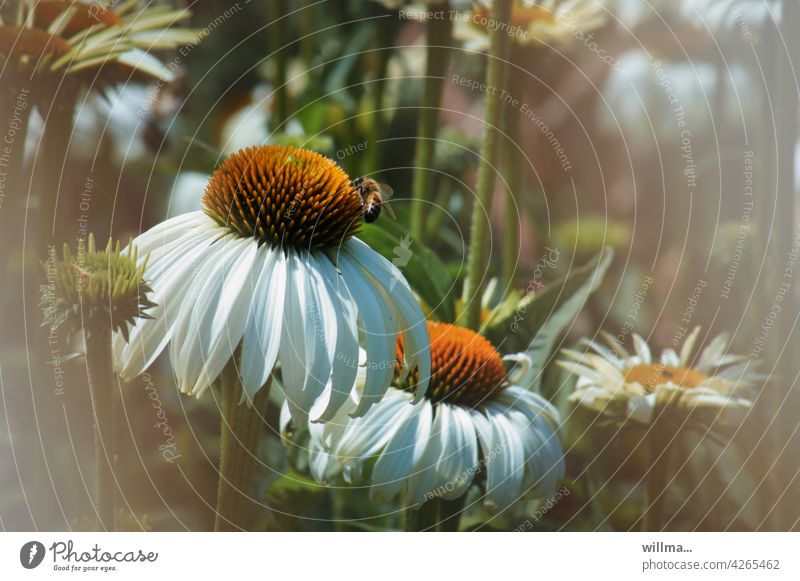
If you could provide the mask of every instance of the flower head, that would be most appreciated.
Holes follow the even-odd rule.
[[[251,236],[274,247],[293,247],[303,249],[316,249],[335,248],[355,234],[360,226],[362,200],[347,174],[330,159],[309,150],[278,146],[249,147],[233,154],[219,166],[210,179],[203,198],[206,213],[219,225],[241,236]]]
[[[127,380],[143,372],[169,343],[172,362],[181,391],[199,396],[213,383],[229,360],[235,358],[246,396],[251,397],[276,373],[295,419],[305,420],[312,406],[319,405],[311,420],[327,421],[349,400],[358,369],[359,343],[364,343],[370,366],[353,415],[362,415],[385,394],[394,373],[396,336],[402,332],[406,339],[405,365],[419,368],[416,396],[420,399],[428,386],[430,363],[428,336],[422,311],[398,269],[354,236],[360,221],[360,200],[347,175],[331,160],[313,152],[292,147],[262,146],[239,151],[220,165],[210,179],[203,195],[204,210],[184,214],[163,222],[135,239],[140,249],[153,254],[147,271],[158,305],[152,314],[155,319],[135,328],[129,344],[116,343],[120,375]]]
[[[595,353],[564,350],[565,360],[558,362],[561,366],[578,376],[576,389],[570,399],[588,408],[623,420],[627,418],[643,423],[652,422],[659,397],[673,397],[677,405],[672,407],[688,413],[708,411],[716,422],[738,422],[751,406],[750,389],[757,376],[751,371],[752,364],[744,357],[726,353],[728,340],[724,335],[717,336],[700,354],[696,361],[692,358],[694,346],[701,330],[697,326],[684,343],[679,356],[673,349],[665,349],[657,361],[653,359],[650,348],[640,336],[634,335],[635,354],[631,354],[621,348],[613,337],[606,337],[611,349],[595,341],[588,342],[588,346]]]
[[[512,38],[515,45],[523,47],[534,46],[553,46],[568,42],[602,26],[606,20],[604,5],[601,0],[515,0],[510,21],[506,23],[492,22],[490,15],[491,3],[487,0],[479,0],[473,4],[473,9],[468,18],[459,20],[454,31],[454,36],[464,41],[467,49],[484,52],[489,49],[489,33],[492,28],[503,27]]]
[[[147,311],[156,305],[147,297],[151,290],[144,278],[147,258],[139,262],[138,252],[130,245],[126,253],[120,253],[120,244],[113,245],[110,239],[104,251],[96,250],[94,237],[89,235],[87,248],[79,245],[77,255],[73,255],[68,246],[64,245],[62,257],[59,261],[54,250],[46,264],[48,284],[41,286],[42,298],[41,303],[45,310],[45,324],[57,327],[66,326],[69,335],[82,328],[95,329],[99,327],[110,328],[127,341],[130,326],[139,318],[148,319]]]
[[[361,418],[346,418],[347,406],[327,425],[309,425],[311,470],[317,481],[326,482],[340,474],[350,484],[368,475],[373,496],[390,499],[405,489],[407,503],[416,504],[435,498],[454,499],[462,496],[475,481],[483,482],[487,501],[503,509],[525,493],[541,496],[554,489],[564,473],[563,455],[556,432],[559,416],[554,407],[543,398],[516,384],[531,363],[523,353],[503,358],[486,339],[467,329],[452,325],[428,322],[431,341],[431,383],[425,398],[415,403],[408,391],[409,380],[400,366],[396,368],[394,385],[383,400]],[[509,373],[503,361],[521,364]],[[398,353],[403,354],[405,342],[403,338],[398,343]],[[283,426],[288,426],[288,413],[282,414]],[[348,405],[351,410],[356,404],[354,400]]]
[[[38,83],[42,94],[49,95],[57,91],[75,91],[89,87],[99,90],[130,80],[156,79],[168,82],[173,77],[170,69],[151,56],[149,51],[169,49],[185,44],[195,44],[199,38],[196,32],[174,26],[191,15],[188,10],[175,10],[162,6],[137,9],[138,2],[130,0],[124,2],[96,3],[67,0],[40,0],[36,2],[21,2],[16,21],[12,23],[0,22],[0,60],[8,86],[14,88],[21,84]]]

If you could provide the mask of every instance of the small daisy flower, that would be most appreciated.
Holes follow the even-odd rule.
[[[20,2],[15,22],[0,22],[0,60],[5,81],[13,88],[33,82],[39,84],[43,95],[51,95],[61,91],[75,91],[89,87],[101,91],[116,84],[145,79],[168,81],[172,79],[172,71],[149,53],[153,51],[171,49],[188,44],[196,44],[199,39],[197,32],[174,26],[190,16],[189,10],[175,10],[162,6],[138,9],[139,1],[132,0],[104,4],[66,0],[41,0],[36,2]]]
[[[224,160],[211,177],[203,196],[204,210],[178,216],[161,223],[134,240],[141,252],[152,253],[147,275],[154,289],[154,319],[134,328],[129,343],[116,342],[119,374],[128,380],[143,372],[168,345],[179,386],[182,392],[199,396],[211,385],[234,355],[246,397],[252,398],[279,366],[281,383],[294,417],[302,419],[316,402],[325,401],[311,421],[326,421],[351,399],[351,390],[334,389],[329,386],[354,386],[361,339],[371,366],[356,407],[348,410],[357,416],[363,414],[385,394],[393,375],[395,337],[402,332],[407,338],[406,365],[420,369],[415,398],[420,400],[426,389],[430,373],[428,334],[420,306],[397,268],[354,236],[362,220],[362,200],[346,173],[334,161],[308,150],[279,146],[262,146],[245,149]]]
[[[568,42],[602,26],[606,21],[606,11],[602,0],[518,0],[514,2],[511,19],[508,23],[492,23],[490,16],[491,3],[487,0],[479,0],[473,4],[473,8],[468,18],[458,20],[453,35],[464,42],[467,49],[476,51],[485,52],[489,50],[489,33],[492,28],[503,25],[515,44],[522,47],[543,45],[552,46]]]
[[[404,377],[398,368],[394,384],[383,400],[362,417],[348,420],[346,413],[357,405],[354,397],[328,425],[309,425],[310,470],[318,481],[327,482],[340,473],[346,483],[353,483],[364,478],[365,467],[374,464],[368,477],[373,497],[389,500],[405,489],[407,505],[415,505],[434,498],[455,499],[463,495],[476,480],[484,483],[487,502],[503,509],[525,494],[542,496],[555,489],[564,472],[564,459],[556,431],[560,415],[549,402],[515,383],[530,367],[530,361],[523,353],[502,358],[489,341],[470,330],[453,325],[428,322],[431,344],[432,373],[428,392],[423,400],[415,403],[409,389],[416,381],[416,370]],[[397,345],[398,360],[402,359],[406,346],[401,335]],[[510,374],[506,370],[504,361],[519,364]],[[288,427],[289,416],[285,408],[282,417],[283,428]]]
[[[760,377],[752,372],[752,363],[745,357],[727,353],[728,339],[725,335],[716,336],[695,360],[691,356],[700,331],[698,326],[686,339],[679,355],[672,349],[665,349],[656,362],[645,340],[634,334],[635,353],[631,354],[622,348],[612,336],[605,336],[610,348],[591,340],[586,344],[594,353],[562,350],[566,358],[558,364],[578,377],[576,388],[570,399],[590,409],[621,419],[628,418],[647,425],[652,421],[658,396],[675,395],[678,399],[678,407],[688,412],[709,410],[715,420],[724,423],[738,423],[751,406],[750,391],[754,381]]]

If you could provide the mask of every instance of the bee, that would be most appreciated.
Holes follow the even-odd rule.
[[[393,189],[388,185],[379,183],[375,180],[364,176],[355,179],[352,183],[362,198],[362,211],[365,222],[370,223],[374,222],[379,216],[383,208],[393,220],[397,219],[394,213],[387,200],[393,195]]]

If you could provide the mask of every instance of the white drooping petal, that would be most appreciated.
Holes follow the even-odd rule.
[[[196,292],[196,301],[187,301],[181,309],[171,345],[170,352],[181,392],[199,395],[211,385],[227,363],[242,337],[251,298],[250,292],[243,292],[246,286],[253,287],[252,266],[257,250],[257,244],[250,239],[228,238],[216,242],[223,247],[208,267],[203,280],[198,280],[189,293]]]
[[[430,378],[430,340],[425,316],[405,279],[396,266],[372,250],[360,240],[352,238],[342,246],[342,253],[348,255],[367,272],[380,287],[389,299],[388,304],[395,311],[401,327],[399,330],[403,333],[406,361],[408,368],[417,368],[419,377],[416,389],[416,401],[420,400],[426,392]]]
[[[371,494],[378,498],[390,500],[403,488],[409,476],[413,474],[420,462],[428,445],[432,424],[432,406],[426,399],[413,406],[414,411],[399,427],[384,449],[374,466],[372,479]]]
[[[194,301],[194,296],[188,291],[198,279],[203,279],[205,270],[211,264],[222,247],[217,244],[212,244],[213,239],[207,235],[198,238],[190,237],[170,255],[148,269],[145,276],[152,288],[150,299],[157,305],[147,312],[153,318],[140,320],[131,329],[127,345],[118,333],[114,341],[117,370],[123,380],[129,381],[146,370],[163,350],[171,339],[183,306]]]
[[[340,439],[334,446],[335,453],[343,464],[347,464],[365,460],[376,454],[393,438],[395,434],[408,418],[418,410],[410,402],[410,394],[391,388],[380,404],[375,406],[363,416],[349,419]]]
[[[305,270],[295,250],[289,248],[286,259],[286,293],[284,301],[284,313],[279,350],[279,356],[281,365],[282,387],[294,419],[301,422],[306,420],[308,411],[314,403],[314,399],[308,399],[304,389],[307,370],[306,364],[307,358],[306,345],[307,319],[308,283]]]
[[[442,413],[443,406],[438,406],[423,453],[413,472],[407,480],[407,493],[406,500],[411,505],[420,505],[427,500],[434,498],[441,487],[442,490],[446,489],[449,478],[449,475],[442,473],[440,463],[444,449],[448,447],[451,433],[450,428],[450,416],[448,412]]]
[[[397,326],[393,311],[383,299],[381,293],[377,292],[369,278],[351,258],[343,254],[338,259],[339,267],[347,282],[349,291],[359,309],[359,319],[363,327],[367,356],[367,373],[366,382],[358,407],[354,413],[354,418],[362,415],[386,393],[394,373],[396,334]]]
[[[143,257],[167,245],[171,242],[185,235],[190,229],[212,225],[213,221],[201,211],[196,211],[176,216],[158,224],[135,238],[132,244],[139,250],[139,256]]]
[[[450,414],[453,433],[453,437],[449,448],[445,449],[440,464],[440,472],[447,477],[442,494],[442,498],[449,500],[458,498],[464,494],[472,483],[475,475],[478,462],[478,441],[469,412],[461,406],[442,404],[441,408],[447,407]]]
[[[486,485],[486,499],[501,509],[505,509],[519,497],[522,479],[524,472],[524,450],[520,439],[507,419],[486,409],[486,416],[482,411],[472,410],[472,417],[481,446],[481,453],[487,474]]]
[[[284,298],[287,292],[286,283],[287,275],[286,261],[283,251],[264,246],[259,251],[261,258],[260,270],[256,270],[257,281],[253,293],[253,297],[247,319],[242,346],[241,373],[243,387],[248,398],[252,398],[266,382],[275,365],[280,345],[284,311]],[[259,268],[258,258],[253,269]]]
[[[633,396],[628,400],[627,410],[629,418],[644,424],[649,424],[652,420],[656,402],[656,393],[650,393],[645,395]]]
[[[303,390],[306,395],[306,401],[312,401],[311,405],[304,411],[310,410],[314,403],[319,400],[329,382],[336,350],[337,334],[338,336],[336,309],[319,266],[319,260],[311,253],[303,252],[300,256],[307,280],[308,300],[307,304],[310,326],[306,330],[306,352],[309,358]],[[321,259],[327,261],[327,257]]]
[[[332,301],[336,319],[336,342],[332,362],[333,366],[330,385],[325,398],[326,406],[318,416],[313,416],[316,421],[326,422],[331,420],[342,405],[350,398],[359,370],[359,353],[356,305],[341,276],[327,257],[321,255],[316,262]]]

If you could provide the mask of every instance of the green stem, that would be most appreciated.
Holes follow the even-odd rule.
[[[466,499],[466,493],[454,500],[442,500],[440,508],[440,519],[439,530],[446,532],[457,532],[459,529],[460,520],[463,513]]]
[[[300,28],[301,36],[300,45],[301,57],[305,66],[306,70],[310,71],[313,65],[315,47],[314,44],[314,13],[313,0],[302,0],[302,9],[300,15]]]
[[[96,508],[100,526],[107,531],[114,531],[115,496],[116,487],[113,469],[115,454],[115,393],[112,363],[112,345],[110,329],[104,327],[96,330],[86,331],[86,356],[89,378],[89,385],[95,423],[94,438],[95,442]]]
[[[276,68],[273,80],[275,95],[275,105],[272,120],[272,128],[277,129],[285,123],[289,116],[289,99],[287,83],[288,51],[285,44],[287,20],[278,21],[285,13],[285,8],[283,0],[268,0],[268,12],[270,19],[268,48],[271,56],[275,61]]]
[[[481,148],[481,156],[476,185],[476,198],[472,213],[471,230],[467,269],[463,295],[464,309],[464,326],[476,330],[480,327],[480,298],[482,282],[486,273],[486,258],[489,241],[488,220],[486,215],[488,211],[495,182],[495,162],[497,155],[497,134],[501,121],[502,101],[497,90],[486,95],[484,130]],[[510,41],[509,35],[498,26],[491,31],[487,79],[487,86],[493,88],[505,86],[504,77],[507,69],[505,65]],[[511,16],[512,0],[497,0],[492,3],[491,18],[495,22],[508,22]]]
[[[425,200],[429,198],[433,185],[434,173],[429,169],[433,167],[439,109],[444,81],[449,59],[449,48],[452,41],[452,20],[447,18],[429,20],[428,25],[427,54],[422,103],[419,117],[412,187],[413,197],[411,209],[410,230],[412,238],[424,242],[424,224],[426,212]],[[449,1],[437,7],[437,9],[449,10]]]
[[[4,250],[6,280],[17,280],[20,274],[15,271],[15,262],[11,257],[20,247],[19,241],[22,237],[22,220],[15,218],[18,209],[27,196],[23,189],[25,170],[25,146],[31,110],[30,93],[23,87],[12,92],[9,88],[3,89],[0,101],[0,113],[2,117],[2,144],[0,144],[0,178],[5,178],[0,184],[0,237]],[[0,306],[0,312],[6,313],[5,303],[10,299],[9,293],[4,293]]]
[[[446,177],[441,181],[434,200],[434,206],[429,209],[426,226],[426,232],[429,234],[434,234],[439,231],[442,222],[446,214],[446,206],[453,190],[453,179]]]
[[[423,503],[419,508],[408,508],[405,512],[405,530],[408,532],[431,532],[436,531],[438,526],[441,521],[441,501],[438,499],[433,499]]]
[[[646,490],[643,520],[643,532],[657,532],[662,530],[667,497],[667,492],[672,479],[671,475],[673,450],[676,437],[675,424],[673,420],[674,409],[680,398],[680,394],[671,392],[659,392],[653,411],[653,420],[645,437],[650,459],[650,467],[646,481]]]
[[[53,235],[54,218],[57,213],[56,203],[64,205],[65,199],[60,196],[62,180],[62,174],[66,175],[69,169],[68,158],[69,143],[72,135],[75,104],[73,99],[64,98],[55,101],[47,114],[40,147],[41,153],[36,165],[39,207],[33,210],[35,216],[28,237],[35,242],[37,248],[44,246],[44,242]]]
[[[518,148],[520,136],[520,129],[519,118],[515,115],[516,109],[509,106],[506,116],[506,121],[505,125],[506,137],[503,142],[504,158],[506,169],[506,176],[504,222],[502,244],[502,280],[510,286],[514,283],[519,254],[520,215],[517,202],[517,196],[522,183],[522,173],[521,154]],[[516,89],[517,83],[510,79],[510,94],[517,94]]]
[[[215,524],[215,531],[230,531],[247,530],[252,480],[257,462],[257,455],[264,414],[268,397],[268,386],[261,389],[253,399],[252,405],[248,403],[241,403],[243,391],[237,369],[231,360],[220,377],[220,400],[221,422],[219,470],[220,476],[219,480]]]
[[[398,17],[394,14],[379,19],[377,39],[378,43],[376,77],[373,82],[374,91],[373,102],[373,111],[371,117],[369,136],[369,147],[364,175],[368,175],[378,171],[382,157],[381,139],[385,136],[386,114],[384,110],[384,99],[387,77],[388,64],[392,52],[390,48],[393,43],[397,27]]]

